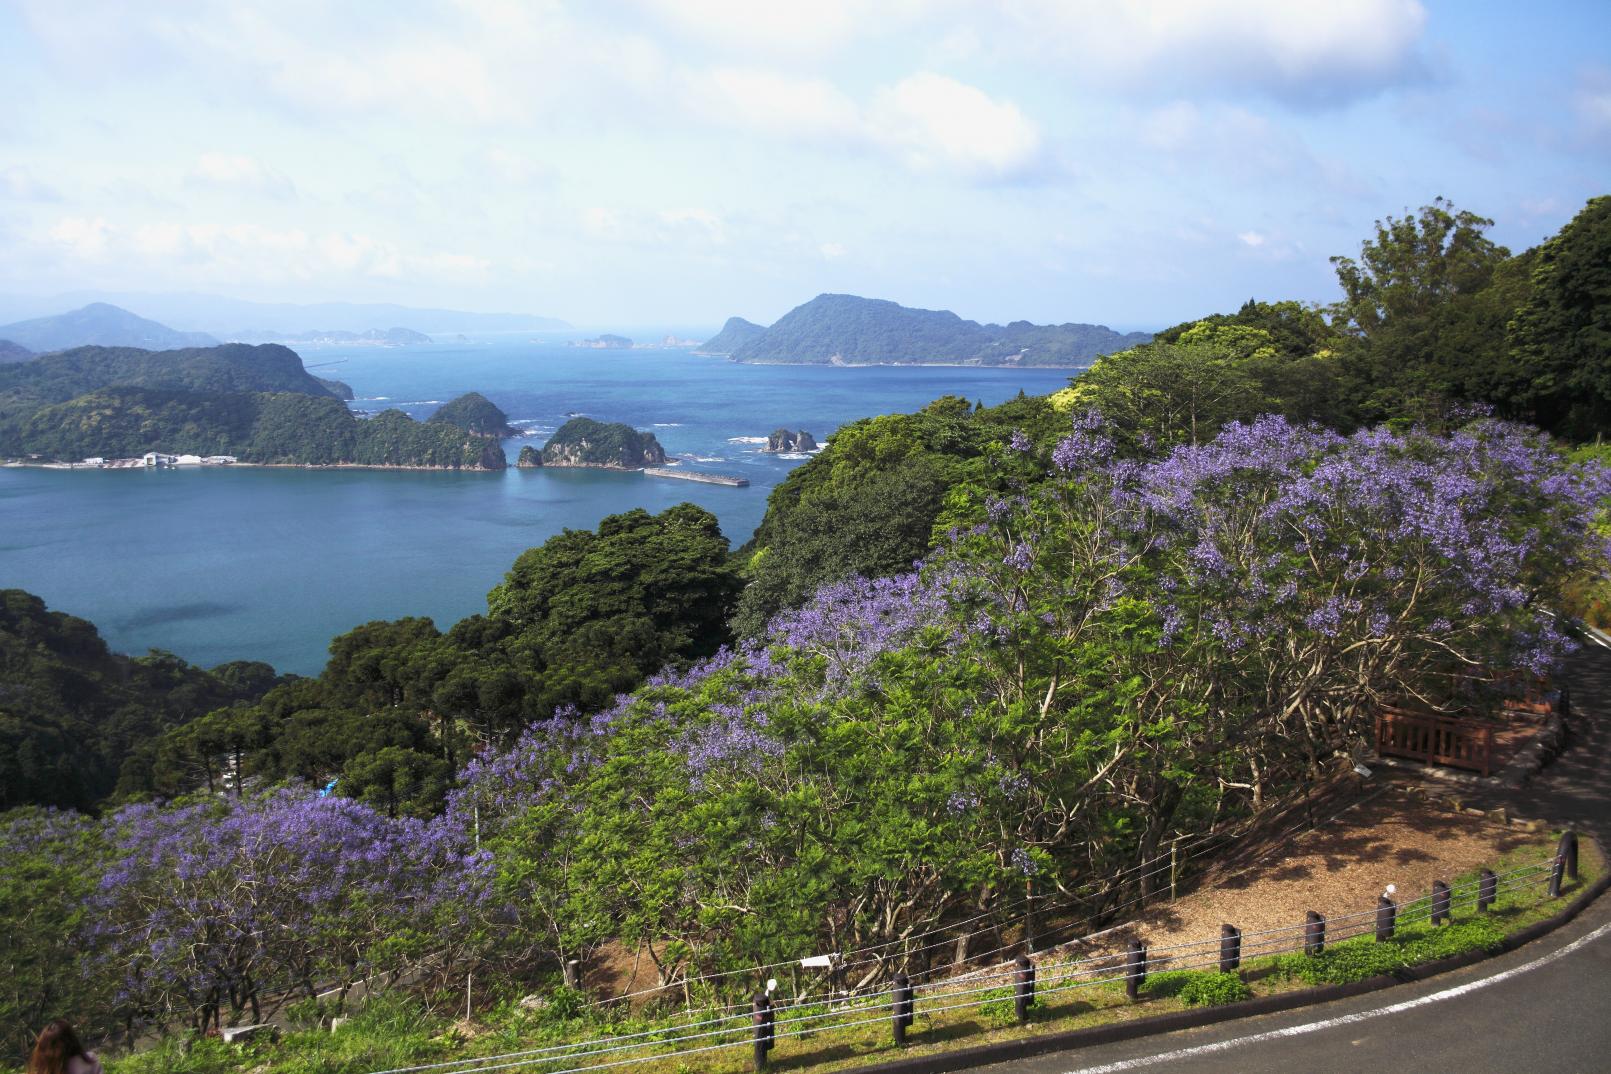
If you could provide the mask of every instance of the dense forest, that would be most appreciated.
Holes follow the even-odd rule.
[[[850,295],[824,294],[794,309],[765,330],[740,318],[730,318],[722,332],[701,346],[701,352],[726,353],[739,362],[823,363],[964,364],[1040,366],[1083,366],[1099,355],[1147,340],[1146,333],[1121,334],[1099,325],[1073,324],[1037,326],[1023,320],[1004,326],[966,321],[950,311],[913,309],[891,302]]]
[[[469,392],[444,404],[427,420],[431,423],[445,423],[477,436],[495,438],[503,438],[518,435],[518,431],[509,425],[507,415],[481,393]]]
[[[653,432],[641,432],[624,423],[607,423],[584,417],[575,417],[566,421],[550,438],[536,459],[529,458],[522,450],[522,465],[573,466],[618,469],[638,469],[662,464],[667,457]]]
[[[756,535],[735,552],[708,513],[692,505],[614,516],[523,553],[478,614],[442,630],[425,618],[365,624],[336,639],[320,677],[280,679],[256,664],[201,671],[160,655],[133,661],[108,655],[90,625],[6,594],[0,727],[31,770],[68,771],[62,752],[96,759],[94,782],[32,781],[0,824],[0,915],[30,922],[0,935],[0,964],[20,968],[0,991],[0,1036],[15,1047],[47,1013],[73,1009],[102,1038],[206,1026],[355,982],[428,996],[473,977],[494,998],[558,989],[565,964],[617,942],[672,981],[734,1001],[756,987],[753,973],[695,985],[697,976],[799,958],[801,951],[869,950],[869,980],[928,963],[903,938],[982,919],[1005,931],[1031,894],[1100,915],[1129,896],[1118,875],[1172,840],[1272,807],[1350,765],[1379,705],[1408,696],[1439,711],[1487,710],[1522,681],[1551,672],[1572,644],[1566,613],[1604,608],[1611,473],[1598,442],[1611,415],[1611,198],[1598,198],[1540,248],[1515,255],[1487,241],[1488,221],[1442,202],[1386,222],[1336,269],[1343,298],[1331,307],[1252,301],[1103,358],[1059,393],[984,408],[959,398],[848,425],[774,491]]]
[[[401,411],[388,410],[367,421],[356,418],[341,401],[352,394],[344,384],[309,376],[296,353],[278,345],[230,344],[216,347],[157,352],[128,348],[85,347],[0,366],[0,455],[73,461],[89,457],[133,457],[152,450],[175,454],[232,455],[244,462],[273,464],[405,466],[497,470],[505,466],[501,448],[487,439],[509,431],[503,413],[476,392],[449,402],[427,423],[416,422]]]
[[[119,772],[130,751],[146,747],[167,732],[232,703],[255,701],[280,681],[266,663],[235,662],[204,671],[164,652],[134,659],[109,652],[92,623],[47,608],[38,598],[15,589],[0,591],[0,791],[0,809],[29,804],[82,809],[92,808],[115,791]]]

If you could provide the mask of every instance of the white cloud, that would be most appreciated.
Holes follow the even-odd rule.
[[[758,51],[781,56],[807,56],[824,54],[865,38],[881,35],[907,26],[934,9],[949,5],[931,0],[881,0],[875,5],[855,0],[632,0],[632,6],[692,40],[723,47],[748,55]]]
[[[36,177],[27,166],[16,165],[0,169],[0,196],[21,201],[33,201],[52,202],[62,200],[59,192]]]
[[[1152,153],[1147,166],[1201,179],[1224,176],[1238,182],[1296,179],[1342,196],[1358,196],[1370,186],[1346,159],[1319,156],[1291,124],[1278,122],[1236,104],[1177,100],[1155,108],[1133,111],[1122,108],[1114,113],[1116,153],[1130,143]],[[1209,184],[1223,189],[1223,182]]]
[[[1258,248],[1264,246],[1268,240],[1264,234],[1254,230],[1249,230],[1238,233],[1237,238],[1246,246],[1253,248]]]
[[[363,234],[334,231],[316,234],[298,227],[276,228],[249,222],[220,224],[208,222],[152,221],[125,227],[110,223],[104,218],[63,217],[46,231],[48,240],[75,262],[100,262],[114,260],[134,270],[165,270],[184,265],[220,282],[258,283],[288,280],[340,283],[359,278],[394,278],[413,276],[439,280],[484,279],[492,268],[490,260],[457,252],[412,250]]]
[[[825,79],[792,77],[773,71],[751,68],[718,68],[690,79],[688,104],[695,111],[717,121],[768,134],[807,140],[855,136],[862,124],[858,104]]]
[[[836,260],[846,255],[847,251],[845,246],[837,242],[826,242],[819,245],[818,249],[824,259],[829,260]]]
[[[250,191],[276,198],[287,198],[295,196],[295,188],[290,179],[253,155],[212,151],[199,155],[189,176],[194,183]]]
[[[936,73],[920,72],[873,92],[867,104],[860,104],[826,80],[794,77],[756,69],[723,68],[689,80],[689,106],[709,122],[806,142],[827,142],[837,147],[868,149],[889,155],[915,170],[950,174],[970,181],[1012,179],[1033,171],[1041,162],[1042,140],[1039,128],[1014,102],[995,99],[979,88]]]
[[[1013,102],[996,100],[975,87],[935,73],[918,73],[878,94],[868,116],[876,138],[897,148],[913,166],[926,170],[954,171],[972,178],[1011,178],[1028,172],[1037,164],[1041,149],[1040,129]]]
[[[1144,3],[1113,3],[1109,0],[1015,0],[1007,7],[1016,33],[1002,44],[1007,52],[1025,48],[1072,59],[1068,77],[1088,81],[1122,80],[1132,89],[1256,92],[1308,104],[1330,104],[1352,99],[1419,75],[1418,49],[1428,17],[1419,0],[1337,0],[1331,3],[1294,3],[1290,0],[1148,0]]]
[[[725,243],[727,238],[723,219],[717,214],[705,208],[686,207],[662,210],[657,214],[658,234],[662,241],[688,241],[718,245]]]
[[[667,247],[683,250],[700,250],[725,245],[729,239],[726,221],[717,212],[701,207],[675,207],[649,212],[595,206],[582,210],[579,221],[582,234],[593,241]]]
[[[64,217],[49,229],[48,235],[51,240],[63,247],[73,256],[83,260],[96,261],[103,257],[107,248],[110,228],[105,218]]]

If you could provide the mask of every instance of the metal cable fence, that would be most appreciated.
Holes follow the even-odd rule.
[[[1234,931],[1234,952],[1227,954],[1228,935],[1176,943],[1149,949],[1132,939],[1127,948],[1074,959],[1018,960],[924,987],[920,995],[911,980],[901,975],[889,988],[847,997],[813,997],[771,1005],[769,997],[757,996],[748,1009],[640,1031],[485,1056],[388,1069],[373,1074],[476,1074],[523,1069],[544,1074],[575,1074],[651,1062],[679,1062],[688,1057],[741,1047],[754,1047],[758,1066],[774,1042],[853,1030],[877,1024],[909,1024],[915,1008],[927,1017],[1009,1003],[1022,1021],[1029,1000],[1081,989],[1123,983],[1132,999],[1151,973],[1236,968],[1245,960],[1317,950],[1313,920],[1300,924],[1246,932]],[[1321,918],[1321,949],[1364,936],[1393,937],[1401,929],[1436,919],[1448,920],[1455,910],[1479,912],[1499,899],[1547,886],[1547,896],[1559,896],[1565,854],[1557,854],[1542,861],[1435,889],[1433,894],[1394,904],[1385,894],[1375,908]]]

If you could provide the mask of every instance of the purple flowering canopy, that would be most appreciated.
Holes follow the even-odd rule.
[[[288,789],[241,801],[130,807],[106,821],[112,856],[93,901],[90,944],[123,985],[118,1002],[131,1018],[210,1024],[274,998],[402,979],[425,984],[494,956],[506,967],[565,964],[615,940],[642,952],[666,983],[824,950],[862,951],[852,984],[966,955],[972,931],[1014,923],[1030,897],[1101,910],[1136,896],[1131,870],[1163,845],[1328,778],[1368,734],[1383,704],[1486,713],[1519,676],[1548,676],[1571,645],[1551,612],[1569,578],[1604,570],[1608,552],[1592,523],[1611,486],[1602,468],[1572,465],[1538,432],[1485,419],[1449,435],[1372,429],[1346,437],[1268,417],[1146,461],[1122,454],[1098,414],[1085,413],[1053,450],[1043,479],[979,500],[976,520],[907,574],[836,582],[773,620],[764,636],[686,668],[668,669],[595,715],[566,710],[528,730],[512,749],[472,760],[437,820],[391,820],[356,802]],[[1005,454],[1022,472],[1031,445],[1014,437]]]

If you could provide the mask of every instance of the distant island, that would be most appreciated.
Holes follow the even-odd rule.
[[[570,341],[568,346],[595,349],[631,349],[634,345],[633,339],[613,334],[602,334],[596,338]]]
[[[1035,325],[1023,320],[1003,326],[964,320],[953,312],[907,308],[890,301],[825,293],[796,308],[767,329],[737,317],[729,319],[720,334],[700,346],[701,353],[726,355],[737,362],[849,365],[892,364],[977,365],[1011,367],[1084,367],[1100,356],[1151,341],[1150,333],[1120,333],[1104,326],[1087,324]]]
[[[604,423],[585,417],[576,417],[569,420],[557,430],[540,452],[529,446],[523,447],[517,460],[517,467],[573,467],[635,470],[662,465],[666,459],[665,453],[653,433],[638,431],[623,423]]]
[[[443,405],[428,419],[428,423],[446,423],[473,435],[498,439],[518,436],[521,432],[509,425],[507,415],[480,393],[470,392]]]
[[[220,341],[206,333],[178,331],[110,304],[97,302],[60,314],[0,326],[0,337],[35,353],[42,353],[89,345],[113,347],[137,347],[149,350],[157,350],[216,345]]]
[[[150,453],[272,465],[407,467],[411,468],[501,470],[506,464],[497,436],[508,426],[501,413],[480,395],[446,404],[444,421],[418,422],[394,408],[362,421],[341,400],[347,386],[309,375],[295,352],[277,344],[236,344],[163,351],[91,346],[0,365],[0,456],[42,463],[70,463],[88,460],[131,462]]]
[[[393,327],[385,329],[370,329],[360,332],[335,329],[309,329],[301,332],[283,333],[266,330],[248,330],[230,334],[232,341],[255,343],[278,343],[298,345],[352,345],[403,346],[432,343],[433,339],[428,335],[404,327]]]

